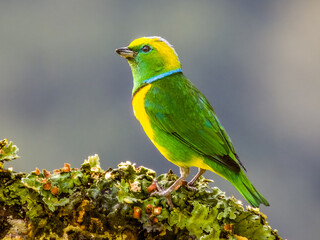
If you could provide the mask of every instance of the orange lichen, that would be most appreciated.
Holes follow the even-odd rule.
[[[45,170],[47,169],[43,169],[43,174],[45,178],[49,178],[51,174],[50,171]]]
[[[39,168],[36,168],[35,173],[36,175],[40,175],[41,172],[40,172]]]
[[[141,217],[142,211],[140,207],[134,207],[133,210],[133,217],[137,219],[140,219]]]
[[[148,204],[145,209],[145,212],[148,214],[152,213],[153,206],[150,204]]]
[[[70,172],[71,171],[71,167],[70,164],[66,163],[65,162],[63,169],[62,168],[63,172]]]
[[[224,226],[224,230],[227,231],[228,231],[232,232],[233,230],[233,224],[225,224]]]
[[[153,214],[156,215],[160,215],[162,210],[162,207],[154,207],[153,210]]]
[[[50,190],[51,188],[51,182],[46,182],[48,183],[44,183],[42,186],[44,190]]]
[[[150,194],[152,192],[157,188],[156,183],[157,182],[153,182],[147,189],[147,190]]]
[[[59,190],[58,187],[54,186],[56,187],[51,188],[51,190],[50,190],[53,195],[58,195],[59,194]]]

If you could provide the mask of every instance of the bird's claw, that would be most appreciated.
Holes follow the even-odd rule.
[[[154,195],[167,197],[172,194],[171,193],[171,192],[167,190],[164,190],[158,183],[156,179],[155,181],[154,179],[153,184],[157,185],[156,186],[157,191],[154,192],[149,195],[152,196],[156,196]]]
[[[189,184],[189,182],[186,186],[188,189],[194,192],[198,189],[192,185],[194,184]]]
[[[173,209],[173,204],[171,194],[171,192],[167,190],[165,190],[158,184],[157,180],[154,180],[154,182],[156,185],[157,191],[154,192],[149,195],[152,196],[161,196],[165,197],[170,208],[171,209]]]
[[[182,184],[178,187],[182,186],[185,187],[189,190],[193,191],[194,192],[198,189],[192,185],[194,185],[194,182],[188,181],[190,182],[188,182],[184,180],[180,183]]]
[[[161,192],[165,191],[164,190],[158,183],[158,182],[155,178],[155,181],[154,179],[152,185],[154,185],[155,184],[157,191],[151,193],[150,196],[154,196],[157,195],[161,196]]]

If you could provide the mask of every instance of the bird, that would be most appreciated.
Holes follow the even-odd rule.
[[[126,47],[121,47],[114,51],[127,60],[131,68],[133,78],[132,103],[134,114],[151,141],[165,158],[180,168],[180,176],[168,189],[162,189],[157,183],[157,191],[152,194],[166,197],[172,209],[171,193],[184,183],[190,172],[190,167],[197,167],[199,172],[187,183],[187,187],[192,189],[195,182],[206,170],[210,170],[230,182],[243,196],[251,206],[258,207],[262,204],[269,207],[268,202],[255,188],[246,176],[246,170],[237,154],[229,136],[219,120],[213,108],[207,99],[183,73],[178,55],[172,45],[162,37],[156,36],[141,37],[134,40]]]

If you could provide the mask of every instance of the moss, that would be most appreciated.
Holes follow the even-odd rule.
[[[32,239],[163,239],[281,239],[275,230],[271,229],[266,220],[266,216],[257,209],[252,208],[244,209],[241,203],[232,197],[226,197],[222,191],[215,187],[211,188],[208,184],[209,181],[202,177],[195,185],[197,190],[192,191],[183,186],[172,194],[174,209],[170,210],[165,199],[161,197],[150,197],[150,192],[154,190],[152,186],[156,174],[153,170],[127,162],[120,163],[116,169],[101,170],[98,154],[86,159],[80,168],[74,168],[67,164],[62,167],[51,172],[37,169],[29,174],[19,173],[4,169],[3,164],[0,171],[0,238],[7,238],[16,235]],[[1,162],[17,158],[17,148],[12,143],[0,142],[1,150],[0,159],[8,159]],[[170,186],[178,177],[170,171],[157,177],[158,183],[164,187]],[[24,221],[24,226],[20,227],[21,231],[14,231],[14,221]]]

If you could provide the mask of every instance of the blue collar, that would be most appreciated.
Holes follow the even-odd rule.
[[[142,83],[146,83],[147,84],[151,83],[155,81],[171,75],[175,73],[182,72],[182,69],[180,68],[178,69],[172,70],[158,75],[150,78],[143,81],[142,82]]]

